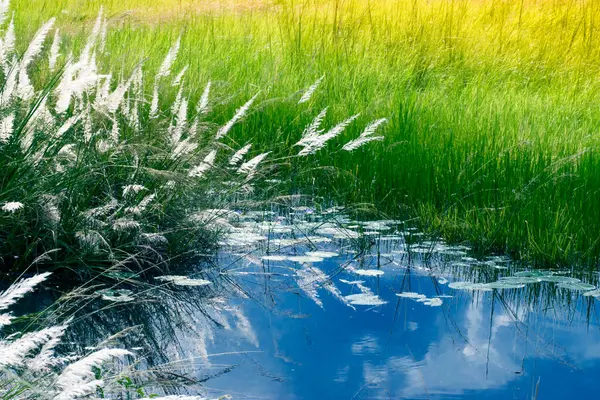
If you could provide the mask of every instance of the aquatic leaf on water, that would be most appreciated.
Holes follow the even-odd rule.
[[[328,258],[335,257],[339,256],[339,253],[334,252],[322,251],[312,251],[304,253],[307,256],[322,258]]]
[[[131,290],[123,289],[105,289],[97,292],[99,294],[100,294],[102,299],[107,301],[120,302],[127,302],[132,301],[135,299],[131,296],[133,292]]]
[[[355,239],[361,236],[358,232],[348,229],[337,227],[321,227],[314,232],[320,235],[331,236],[338,239]]]
[[[468,254],[464,251],[460,250],[442,250],[444,251],[440,251],[437,253],[443,255],[448,256],[462,256]]]
[[[469,268],[474,266],[475,265],[463,262],[454,262],[456,263],[452,263],[451,266],[465,268],[469,267]]]
[[[291,256],[287,257],[287,260],[302,263],[311,263],[320,262],[324,261],[324,259],[320,257],[310,256]]]
[[[525,284],[538,283],[542,281],[541,278],[535,277],[523,276],[525,277],[514,276],[511,276],[507,277],[503,277],[499,279],[499,281],[504,282],[508,284],[517,284],[515,285]]]
[[[283,261],[287,260],[288,257],[287,256],[279,255],[265,255],[267,256],[262,256],[261,259],[267,261]]]
[[[385,235],[387,236],[383,236],[378,240],[383,241],[402,241],[405,239],[401,236],[395,235]]]
[[[441,298],[435,297],[433,298],[418,299],[417,301],[422,303],[425,305],[432,307],[437,307],[442,305],[443,304],[443,300]]]
[[[511,261],[509,257],[503,256],[490,256],[485,258],[490,261],[492,261],[498,263],[508,263]]]
[[[401,293],[397,293],[396,296],[405,298],[418,299],[426,298],[426,296],[425,295],[413,292],[403,292]]]
[[[469,290],[488,291],[492,291],[492,288],[491,288],[487,286],[483,283],[461,282],[453,282],[448,285],[448,287],[449,287],[456,290]]]
[[[273,247],[286,247],[305,244],[310,244],[331,242],[331,239],[325,237],[317,236],[309,236],[305,237],[297,238],[293,238],[273,239],[269,240],[269,245]]]
[[[377,295],[365,293],[355,294],[343,297],[351,304],[356,305],[363,305],[367,306],[372,305],[372,306],[381,305],[387,304],[387,302],[383,300]]]
[[[600,295],[600,289],[596,289],[594,290],[588,291],[584,293],[583,292],[583,296],[590,296],[599,297]]]
[[[339,279],[339,281],[343,283],[353,285],[362,284],[366,281],[357,280],[353,281],[351,281],[344,279]]]
[[[220,242],[221,245],[236,246],[249,246],[261,241],[264,241],[268,239],[266,236],[257,234],[249,231],[241,230],[230,232],[224,236],[224,240]]]
[[[389,230],[392,228],[391,227],[387,225],[387,221],[369,221],[367,222],[362,222],[361,224],[366,230],[377,231],[384,231]]]
[[[503,289],[520,289],[525,287],[525,284],[521,283],[515,283],[504,281],[499,281],[495,282],[492,282],[485,284],[487,288],[488,287],[494,289],[502,290]]]
[[[514,274],[515,277],[529,277],[538,278],[547,277],[553,275],[552,272],[548,271],[520,271],[515,273]]]
[[[443,304],[443,300],[438,297],[429,298],[423,294],[412,292],[403,292],[401,293],[397,293],[396,296],[404,298],[408,298],[416,301],[425,305],[433,307],[441,306]]]
[[[557,284],[557,286],[564,289],[580,291],[587,291],[592,290],[597,288],[593,285],[587,283],[579,282],[562,282]]]
[[[576,283],[580,282],[580,279],[570,277],[562,276],[557,276],[551,275],[553,276],[546,276],[541,278],[541,280],[546,282],[563,283]]]
[[[358,275],[365,276],[380,276],[384,275],[384,272],[380,270],[370,269],[357,269],[353,271],[351,271]]]
[[[190,278],[186,276],[176,275],[165,275],[154,278],[161,281],[168,282],[176,285],[183,286],[206,286],[212,284],[212,282],[204,279],[198,279]]]

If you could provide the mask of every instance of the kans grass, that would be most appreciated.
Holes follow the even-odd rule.
[[[328,106],[327,126],[360,112],[360,116],[343,134],[347,141],[356,137],[368,122],[384,117],[389,121],[380,129],[386,140],[346,154],[337,147],[310,157],[312,163],[287,162],[279,167],[291,191],[334,197],[340,203],[371,202],[390,214],[416,217],[422,227],[453,241],[470,242],[479,252],[504,252],[542,264],[595,262],[600,254],[600,181],[597,131],[600,119],[598,92],[600,3],[592,1],[426,1],[422,0],[344,1],[157,1],[18,1],[12,4],[18,38],[30,38],[46,20],[54,16],[62,38],[60,60],[82,51],[101,5],[109,19],[105,49],[97,58],[104,70],[127,77],[141,61],[149,76],[158,71],[165,54],[181,34],[181,49],[173,67],[173,76],[188,67],[183,77],[192,105],[198,102],[208,81],[212,81],[217,105],[210,112],[210,121],[223,126],[239,106],[261,90],[256,109],[230,131],[224,143],[236,148],[252,141],[254,150],[278,159],[298,153],[293,145],[316,114]],[[169,110],[177,94],[177,87],[162,84],[160,110]],[[296,93],[324,77],[311,100],[298,106]],[[41,64],[30,68],[33,82],[47,82],[51,72]],[[29,42],[17,41],[17,50],[21,55]],[[146,93],[152,91],[153,79],[144,80]]]
[[[101,9],[78,55],[61,45],[62,37],[53,17],[42,24],[22,53],[15,49],[15,20],[10,16],[9,1],[0,1],[0,24],[5,24],[0,46],[0,64],[3,76],[0,98],[0,167],[3,172],[0,182],[0,252],[3,270],[22,271],[31,268],[69,269],[84,276],[91,271],[116,273],[123,269],[140,272],[157,267],[160,272],[176,264],[190,265],[211,253],[220,233],[230,228],[220,217],[222,207],[239,207],[249,202],[256,206],[270,187],[257,177],[268,174],[271,178],[279,165],[296,164],[296,159],[304,160],[325,148],[356,120],[358,113],[325,128],[326,108],[316,114],[294,146],[296,155],[273,158],[274,151],[258,152],[252,141],[240,145],[228,136],[258,102],[260,91],[247,99],[222,123],[210,120],[210,110],[218,105],[212,100],[213,84],[207,79],[201,97],[192,104],[186,92],[186,68],[173,75],[173,65],[180,53],[181,38],[175,39],[155,74],[148,75],[141,60],[130,72],[101,72],[96,59],[106,52],[108,21]],[[383,140],[376,132],[387,119],[379,119],[365,126],[361,134],[339,147],[341,151],[352,152],[370,143]],[[322,82],[318,81],[305,90],[292,96],[298,108],[309,102]],[[172,101],[164,102],[163,90],[175,86],[177,94]]]

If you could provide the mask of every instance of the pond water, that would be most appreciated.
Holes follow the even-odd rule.
[[[136,324],[135,314],[149,326],[142,337],[154,336],[155,344],[146,347],[163,350],[162,362],[190,361],[187,372],[203,382],[203,389],[213,395],[229,394],[234,398],[309,399],[539,399],[594,398],[600,388],[600,334],[596,309],[596,273],[559,270],[531,272],[500,255],[476,260],[465,246],[451,246],[425,238],[398,221],[353,222],[338,211],[317,215],[310,210],[300,209],[283,217],[270,213],[240,215],[229,213],[214,222],[234,229],[223,241],[224,248],[212,266],[186,279],[170,276],[157,280],[186,300],[172,305],[166,297],[150,304],[166,304],[164,313],[153,310],[140,314],[142,305],[126,301],[142,297],[134,290],[119,302],[104,293],[104,303],[116,303],[96,326],[103,324],[114,330],[118,314],[128,324]],[[199,301],[184,314],[182,304],[194,304]]]

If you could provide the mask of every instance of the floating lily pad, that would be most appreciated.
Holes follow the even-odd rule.
[[[518,276],[513,276],[509,277],[503,277],[498,280],[509,284],[514,284],[518,285],[525,284],[537,283],[541,282],[541,278],[537,277],[523,276],[524,277]]]
[[[351,304],[358,305],[373,306],[386,304],[387,302],[381,299],[379,296],[371,294],[365,293],[356,294],[343,297]]]
[[[580,291],[588,291],[597,288],[593,285],[581,282],[561,282],[563,283],[558,283],[557,286],[564,289]]]
[[[600,289],[596,289],[594,290],[588,291],[584,293],[583,292],[583,296],[590,296],[599,297],[600,295]]]
[[[484,283],[461,282],[453,282],[448,285],[448,287],[449,287],[456,290],[471,290],[486,291],[490,291],[493,289],[485,285]]]
[[[552,273],[548,271],[520,271],[515,273],[514,274],[515,277],[529,277],[538,278],[547,277],[552,275]]]
[[[209,285],[213,282],[203,279],[196,279],[190,278],[186,276],[174,275],[164,275],[166,276],[161,276],[154,278],[161,281],[170,282],[173,284],[181,286],[204,286]]]
[[[359,269],[352,272],[356,273],[355,274],[363,276],[380,276],[384,275],[384,272],[380,270],[370,269]]]
[[[322,251],[312,251],[305,254],[308,256],[322,258],[328,258],[335,257],[339,256],[339,253],[334,252]]]
[[[418,299],[417,301],[422,303],[428,306],[435,307],[441,306],[443,304],[443,300],[441,298],[433,297],[435,298]]]
[[[467,254],[465,251],[460,250],[456,250],[446,249],[448,250],[443,250],[438,252],[438,254],[444,255],[447,256],[463,256]]]
[[[580,282],[580,280],[576,278],[569,277],[563,276],[557,276],[551,275],[553,276],[548,276],[541,278],[542,280],[546,282],[563,283],[569,283],[571,284]]]
[[[493,282],[485,284],[487,288],[488,287],[494,289],[502,290],[503,289],[520,289],[525,287],[525,284],[519,283],[515,283],[504,281],[496,281],[498,282]]]
[[[267,256],[262,256],[261,259],[267,261],[285,261],[287,258],[287,256],[279,255],[265,255]]]
[[[418,299],[423,299],[427,297],[425,295],[413,292],[404,292],[402,293],[397,293],[396,296],[405,298]]]
[[[133,292],[131,290],[123,289],[106,289],[98,291],[98,292],[103,300],[117,302],[127,302],[132,301],[135,299],[131,296]]]
[[[310,256],[290,256],[286,258],[291,261],[302,263],[309,263],[322,262],[324,259],[320,257]]]

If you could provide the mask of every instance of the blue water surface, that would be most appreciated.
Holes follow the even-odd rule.
[[[406,254],[388,252],[405,245],[386,241],[385,248],[373,248],[358,262],[352,253],[290,268],[319,267],[344,296],[359,292],[355,285],[342,282],[359,280],[385,303],[381,305],[349,305],[321,287],[317,291],[322,307],[310,299],[302,289],[272,277],[244,278],[244,284],[253,295],[242,303],[257,335],[259,347],[240,344],[240,350],[248,350],[248,354],[220,357],[218,361],[238,365],[232,371],[208,382],[207,387],[223,390],[237,398],[317,399],[543,399],[597,398],[600,386],[600,335],[594,297],[581,296],[581,292],[560,289],[553,283],[533,283],[521,289],[485,291],[457,290],[448,287],[448,282],[471,279],[493,281],[499,274],[510,275],[514,269],[494,268],[461,262],[461,257],[408,258]],[[429,306],[410,298],[396,296],[404,292],[413,292],[432,298],[440,295],[442,306]],[[345,270],[349,264],[351,268],[383,270],[382,276],[362,276]],[[254,262],[245,271],[273,271],[268,264],[279,264],[272,261]],[[320,246],[327,251],[344,246],[342,242]],[[377,258],[382,251],[389,253]]]

